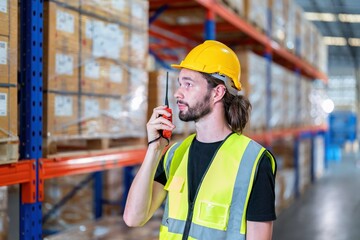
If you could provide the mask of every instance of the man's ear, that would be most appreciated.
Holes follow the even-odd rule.
[[[214,102],[221,101],[224,96],[226,92],[226,87],[224,85],[220,84],[218,85],[213,89],[214,91]]]

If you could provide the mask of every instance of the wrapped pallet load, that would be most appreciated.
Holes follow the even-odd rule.
[[[18,117],[17,106],[18,102],[17,95],[17,91],[18,87],[17,83],[18,47],[17,49],[18,35],[17,27],[18,17],[18,7],[16,1],[2,0],[0,6],[0,84],[0,164],[18,161],[19,138],[18,137]]]
[[[74,146],[72,140],[82,140],[81,146],[87,146],[88,142],[98,140],[101,146],[107,148],[104,139],[116,139],[128,137],[145,137],[145,131],[141,131],[146,122],[147,73],[148,35],[147,29],[148,21],[148,2],[143,0],[131,1],[122,0],[101,2],[97,0],[85,1],[63,1],[45,1],[44,10],[45,23],[44,30],[44,121],[44,150],[46,155],[59,152],[59,146],[68,145]]]
[[[118,0],[114,1],[84,0],[44,1],[44,105],[43,109],[44,123],[43,140],[44,157],[49,157],[67,150],[79,150],[108,149],[114,141],[121,146],[127,138],[144,139],[146,134],[145,127],[146,123],[148,74],[147,69],[148,39],[148,1],[140,0]],[[85,175],[57,178],[45,181],[44,214],[46,218],[44,229],[59,231],[63,230],[74,224],[79,224],[93,219],[93,205],[91,188],[86,187],[72,196],[72,190],[91,183],[91,175]],[[105,192],[122,177],[121,173],[116,172],[104,177],[104,186]],[[54,212],[49,212],[59,201],[66,197],[70,199],[62,208]],[[118,194],[108,192],[103,195],[113,201],[120,201],[117,197],[122,196],[120,188]],[[111,176],[118,176],[116,181]]]

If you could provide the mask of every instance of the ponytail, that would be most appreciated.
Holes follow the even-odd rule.
[[[226,92],[222,100],[223,101],[225,116],[227,121],[233,132],[242,133],[249,119],[252,106],[248,99],[244,96],[241,95],[235,96],[226,91]],[[208,88],[210,89],[215,87],[220,84],[225,84],[221,81],[205,73],[201,73],[208,83]]]

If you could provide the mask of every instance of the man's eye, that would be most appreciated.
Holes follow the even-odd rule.
[[[193,85],[190,83],[186,83],[184,84],[186,88],[191,87]]]

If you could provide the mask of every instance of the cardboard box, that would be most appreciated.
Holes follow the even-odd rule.
[[[268,28],[268,0],[244,0],[245,2],[245,19],[251,23],[252,24],[259,28],[263,31],[266,31]]]
[[[101,137],[104,133],[103,115],[104,113],[104,103],[103,98],[94,96],[87,96],[83,95],[85,96],[81,96],[81,114],[78,120],[80,123],[80,133],[82,136],[90,138],[95,137]]]
[[[271,30],[271,34],[272,38],[276,41],[282,46],[284,46],[286,37],[286,25],[287,23],[286,18],[286,14],[288,10],[288,4],[287,0],[269,0],[269,9],[271,9],[272,13],[272,20],[271,24],[272,24]]]
[[[18,10],[17,1],[9,0],[0,0],[0,35],[8,36],[11,35],[15,37],[16,37],[16,32],[14,35],[14,31],[17,31],[17,26],[18,16],[17,14]]]
[[[149,48],[148,44],[149,38],[147,33],[133,31],[131,32],[130,43],[130,63],[132,67],[138,68],[142,68],[146,69],[148,53],[148,48]]]
[[[46,1],[44,5],[44,46],[46,50],[47,48],[54,49],[60,49],[64,51],[71,52],[79,52],[79,35],[80,31],[79,26],[79,13],[73,10],[64,7],[59,5],[54,2],[50,2]]]
[[[9,37],[0,36],[0,79],[0,83],[4,83],[9,84],[9,83],[14,81],[14,79],[11,79],[9,73],[9,65],[11,60],[10,57],[9,53],[10,51],[9,41]],[[17,79],[16,77],[15,80]]]
[[[46,52],[44,66],[44,90],[50,90],[72,92],[74,93],[79,91],[79,61],[79,57],[77,52],[72,52],[57,49],[53,48],[46,48],[45,51]]]
[[[4,0],[0,0],[0,63],[0,83],[11,84],[17,84],[18,47],[17,43],[18,39],[18,25],[17,27],[18,18],[17,14],[18,10],[17,5],[17,1]]]
[[[10,84],[15,85],[17,85],[17,64],[18,66],[17,47],[16,43],[17,41],[17,36],[13,37],[14,36],[8,37],[0,36],[0,83]]]
[[[88,0],[84,1],[84,0],[81,3],[82,10],[83,10],[85,14],[90,15],[94,15],[110,21],[117,22],[124,24],[129,24],[130,18],[130,5],[132,1],[124,0],[109,1],[97,0]]]
[[[81,72],[80,80],[81,84],[81,90],[79,90],[83,93],[105,93],[104,89],[105,85],[104,78],[102,78],[101,74],[103,70],[104,66],[103,67],[99,59],[94,59],[88,58],[81,63],[81,68],[80,66]]]
[[[305,22],[304,13],[303,9],[299,6],[295,5],[295,47],[295,51],[296,55],[301,56],[302,54],[302,49],[305,47],[303,43],[302,42],[302,36],[304,33],[304,26]]]
[[[128,93],[129,81],[129,68],[128,66],[124,64],[120,64],[116,61],[104,59],[100,61],[101,65],[101,78],[103,79],[104,85],[104,93],[108,94],[109,95],[123,95],[127,93]]]
[[[80,1],[83,1],[81,0],[57,0],[58,4],[59,3],[58,5],[66,7],[70,6],[71,7],[78,9],[80,6]]]
[[[140,0],[132,0],[131,3],[131,26],[135,28],[135,29],[139,29],[143,31],[147,31],[148,27],[149,11],[149,3],[148,1]]]
[[[104,21],[92,16],[82,15],[81,18],[81,26],[82,58],[82,62],[88,59],[97,59],[101,58],[110,59],[117,61],[121,63],[127,63],[129,56],[130,29],[129,28],[119,24]],[[140,48],[142,46],[137,46]]]
[[[102,115],[104,126],[107,126],[104,128],[104,132],[113,137],[120,137],[125,136],[128,129],[127,128],[127,123],[128,113],[126,109],[125,102],[120,96],[118,98],[114,97],[115,98],[109,97],[103,99],[104,103],[104,114]]]
[[[18,138],[18,130],[17,132],[18,122],[18,115],[17,110],[18,112],[17,101],[17,88],[10,87],[2,88],[0,86],[0,130],[1,128],[0,135],[0,141],[3,140],[17,140]]]
[[[78,104],[78,95],[67,94],[49,93],[44,93],[44,106],[43,110],[44,122],[44,136],[50,138],[54,138],[64,136],[79,135],[79,127]]]

